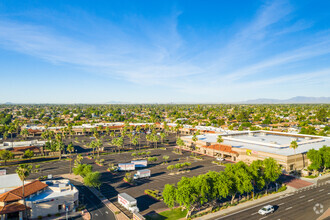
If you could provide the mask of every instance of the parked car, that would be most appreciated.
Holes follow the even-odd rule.
[[[220,157],[216,158],[216,160],[220,161],[224,161],[226,159],[222,158],[218,158]]]
[[[272,205],[268,205],[266,206],[265,206],[258,211],[258,213],[262,215],[266,215],[270,213],[273,213],[274,211],[274,207]]]

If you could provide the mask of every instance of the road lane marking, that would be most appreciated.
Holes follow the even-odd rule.
[[[278,205],[283,205],[285,203],[281,203]]]
[[[314,200],[315,199],[311,199],[309,200],[307,201],[309,202]]]
[[[250,215],[254,215],[258,213],[253,213]]]
[[[302,196],[298,197],[301,198],[305,197],[305,195],[304,195]]]
[[[320,192],[324,190],[325,189],[321,189],[321,190],[318,191]]]
[[[288,210],[292,208],[293,207],[289,207],[284,210]]]

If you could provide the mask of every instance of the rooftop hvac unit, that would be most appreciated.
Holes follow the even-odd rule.
[[[277,144],[277,142],[275,141],[271,141],[271,144]]]
[[[290,141],[297,141],[299,139],[295,137],[290,139],[292,140]]]
[[[313,138],[309,137],[305,137],[305,140],[311,140]]]

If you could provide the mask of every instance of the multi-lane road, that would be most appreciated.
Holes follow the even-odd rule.
[[[72,183],[76,186],[79,191],[80,199],[81,202],[86,205],[86,209],[88,210],[91,215],[91,219],[94,220],[114,220],[116,219],[114,215],[109,208],[104,205],[100,200],[100,199],[93,194],[89,189],[82,184],[78,182],[71,180]],[[83,218],[78,218],[81,219]]]
[[[330,207],[330,184],[326,184],[325,182],[318,186],[308,187],[285,195],[270,201],[254,206],[228,214],[224,216],[213,218],[213,220],[245,219],[254,220],[252,219],[264,220],[272,219],[281,220],[315,220],[324,212]],[[264,206],[269,204],[275,206],[275,212],[265,216],[258,215],[258,210]]]

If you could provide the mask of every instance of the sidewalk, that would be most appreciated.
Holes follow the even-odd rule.
[[[320,181],[328,179],[330,179],[330,173],[327,174],[322,176],[317,177],[313,179],[302,177],[300,179],[316,184]]]
[[[288,190],[274,194],[269,195],[255,200],[249,201],[239,204],[217,212],[208,214],[201,217],[196,218],[197,220],[201,220],[210,219],[223,216],[227,214],[241,210],[243,210],[247,208],[256,206],[257,205],[265,202],[271,200],[275,199],[282,196],[282,197],[286,195],[284,194],[288,194],[291,193],[295,191],[295,189],[291,188],[286,189]]]

